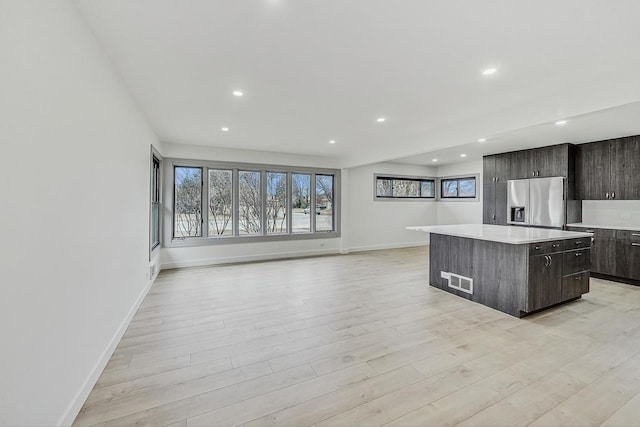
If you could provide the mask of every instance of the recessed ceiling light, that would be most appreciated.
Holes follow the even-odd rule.
[[[497,68],[491,67],[492,68],[488,68],[483,71],[482,70],[482,74],[486,76],[494,74],[497,72]]]
[[[233,95],[237,97],[241,97],[243,96],[243,92],[239,90],[234,90],[233,93]]]
[[[478,141],[480,143],[486,142],[487,139],[485,138],[479,138]]]
[[[334,144],[337,142],[334,140],[330,140],[329,142],[330,144]]]
[[[432,159],[432,162],[438,162],[438,160],[439,159],[436,158]]]
[[[224,132],[228,132],[229,130],[229,128],[227,127],[223,127],[220,129]]]
[[[568,122],[565,120],[561,120],[556,122],[555,121],[555,125],[562,126],[566,124]]]
[[[385,122],[386,118],[382,117],[378,117],[376,121],[379,123]]]
[[[461,156],[459,157],[465,158],[463,157],[467,157],[467,154],[463,153],[459,155]]]

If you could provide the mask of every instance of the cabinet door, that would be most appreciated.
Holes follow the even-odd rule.
[[[527,307],[529,311],[537,310],[558,303],[562,300],[562,253],[533,256],[529,258],[529,291]]]
[[[511,153],[504,153],[495,156],[496,160],[495,161],[495,174],[497,183],[506,183],[511,177]]]
[[[494,183],[491,183],[483,185],[483,224],[495,224],[495,190],[496,186]]]
[[[618,200],[636,200],[640,199],[640,136],[624,138],[611,140],[611,186],[612,198]]]
[[[612,190],[611,181],[611,141],[601,141],[593,143],[579,145],[576,151],[576,189],[578,199],[585,200],[603,200],[607,199],[607,194],[611,194]]]
[[[487,156],[483,157],[483,184],[486,185],[494,182],[494,179],[496,175],[496,156],[492,155],[493,156]]]
[[[500,225],[507,225],[508,211],[507,213],[508,182],[499,182],[495,184],[495,224]]]
[[[616,239],[594,237],[594,238],[591,248],[591,271],[602,274],[612,275],[616,275],[616,258],[617,246]]]
[[[523,150],[521,151],[513,152],[511,158],[511,174],[510,172],[511,179],[523,179],[532,177],[532,172],[529,162],[530,158],[529,154],[531,150]]]
[[[616,242],[616,255],[615,276],[636,280],[640,280],[640,242],[623,239],[618,239]]]
[[[533,170],[537,173],[536,177],[549,177],[562,176],[566,177],[568,174],[568,165],[569,161],[568,156],[568,145],[564,144],[532,150],[532,156],[533,160],[532,165]]]

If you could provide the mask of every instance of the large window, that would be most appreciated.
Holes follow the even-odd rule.
[[[175,195],[174,200],[174,237],[191,237],[202,236],[202,168],[188,167],[175,167],[174,170]]]
[[[152,148],[151,177],[150,206],[150,253],[160,246],[161,226],[160,216],[161,196],[161,161],[159,156]]]
[[[462,177],[460,178],[445,178],[441,179],[441,199],[474,199],[477,197],[476,186],[476,177]]]
[[[427,178],[419,178],[392,176],[380,176],[375,175],[375,199],[435,199],[435,179]]]
[[[333,218],[333,205],[334,183],[334,179],[333,175],[316,175],[316,190],[315,194],[316,204],[316,231],[331,231],[334,229]]]
[[[293,233],[307,233],[311,232],[311,220],[312,216],[310,211],[311,203],[311,174],[304,174],[292,173],[292,195],[291,208],[292,230]]]
[[[267,233],[271,234],[282,233],[287,233],[288,229],[287,224],[287,174],[278,172],[266,172],[266,188],[267,194],[266,207]]]
[[[216,169],[209,169],[209,186],[208,190],[209,198],[208,206],[209,212],[208,220],[209,228],[208,226],[209,235],[221,235],[228,236],[233,234],[233,189],[232,185],[233,179],[233,175],[231,170]]]
[[[239,217],[240,225],[239,230],[241,235],[261,235],[262,223],[261,217],[262,209],[261,173],[254,171],[239,171]]]
[[[167,209],[167,225],[164,246],[177,246],[258,240],[278,240],[294,238],[338,237],[336,209],[337,189],[339,185],[339,170],[297,168],[281,166],[265,166],[216,162],[173,160],[166,161],[167,179],[173,179],[172,209]]]

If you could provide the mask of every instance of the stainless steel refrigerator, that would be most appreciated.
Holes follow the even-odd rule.
[[[541,178],[512,180],[508,180],[507,223],[511,225],[517,225],[562,228],[565,224],[565,217],[566,204],[564,190],[564,177],[552,177],[550,178]]]

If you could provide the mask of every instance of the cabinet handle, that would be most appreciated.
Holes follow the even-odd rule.
[[[549,257],[549,266],[553,265],[552,264],[553,259],[552,258],[551,256],[547,256]]]
[[[632,243],[632,246],[640,246],[640,243]]]
[[[560,244],[552,244],[552,248],[557,248],[559,245]]]
[[[606,199],[609,199],[609,194],[607,191],[606,195]]]
[[[545,255],[545,267],[549,267],[550,263],[549,262],[549,256],[547,255]]]
[[[532,176],[536,177],[535,176],[535,171],[533,171],[532,174]]]
[[[640,237],[640,233],[632,233],[632,236],[636,236]]]
[[[577,276],[573,279],[576,280],[581,280],[582,277],[581,276]]]
[[[540,171],[537,171],[536,173],[536,177],[537,175],[539,178],[540,174]]]
[[[535,246],[535,250],[539,250],[542,248],[539,246]]]
[[[578,245],[582,244],[582,241],[576,241],[575,244]]]
[[[574,255],[577,257],[582,256],[582,254],[583,253],[579,252]]]
[[[612,192],[612,199],[615,199],[615,192]]]

